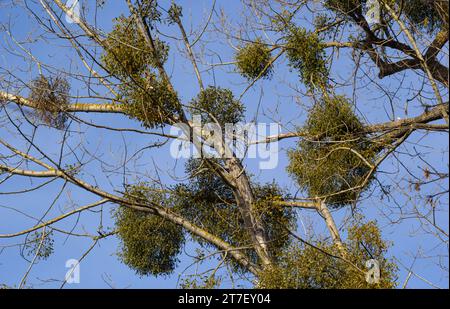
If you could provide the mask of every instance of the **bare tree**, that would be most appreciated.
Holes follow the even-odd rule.
[[[55,194],[49,201],[35,200],[32,215],[1,201],[1,212],[28,217],[23,228],[4,226],[0,239],[20,241],[1,245],[5,251],[18,245],[29,265],[18,286],[23,288],[35,263],[52,255],[54,234],[90,238],[93,244],[80,256],[82,261],[100,241],[114,235],[120,239],[119,258],[141,275],[171,274],[177,266],[177,258],[187,243],[199,243],[205,251],[192,258],[194,266],[206,260],[218,263],[182,282],[184,287],[219,286],[223,277],[244,279],[259,287],[406,287],[412,275],[435,287],[412,268],[413,261],[424,258],[438,264],[444,276],[448,276],[448,84],[448,1],[380,1],[340,0],[314,1],[300,0],[246,0],[239,4],[243,13],[237,18],[228,16],[221,3],[212,2],[200,21],[193,18],[189,29],[188,7],[152,0],[121,1],[121,11],[111,23],[107,8],[120,5],[98,0],[91,8],[75,0],[73,8],[59,0],[24,0],[4,3],[0,32],[3,36],[0,72],[0,120],[3,128],[0,137],[0,194],[8,203],[41,191]],[[252,148],[286,143],[288,149],[278,151],[288,157],[287,175],[293,180],[290,188],[260,181],[225,133],[226,126],[244,122],[246,108],[254,123],[267,118],[281,127],[283,132],[244,142],[244,155]],[[416,252],[410,261],[393,261],[387,254],[388,245],[380,235],[390,228],[406,229],[413,219],[417,239],[435,239],[435,252]],[[151,157],[168,157],[170,145],[181,138],[168,130],[176,126],[198,157],[188,159],[182,177],[175,158],[171,169],[159,166]],[[381,261],[381,281],[373,285],[366,281],[365,263],[369,258]],[[19,34],[19,20],[12,19],[19,13],[32,27],[27,35]],[[396,267],[405,268],[408,274],[404,282],[396,281]],[[198,115],[213,126],[198,127],[194,116]],[[313,224],[301,233],[305,211]],[[329,237],[314,228],[319,219],[328,231]],[[192,93],[184,93],[179,80],[188,80]],[[376,203],[376,215],[362,206]],[[59,215],[52,216],[63,201],[66,205]],[[97,226],[86,226],[81,220],[88,215],[87,223],[98,222]],[[75,227],[63,223],[77,217]],[[233,141],[243,138],[233,130]],[[253,102],[259,91],[260,102]],[[266,86],[275,89],[266,94]],[[379,226],[368,217],[376,217]]]

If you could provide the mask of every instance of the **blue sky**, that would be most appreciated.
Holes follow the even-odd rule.
[[[197,246],[191,243],[186,246],[178,267],[173,275],[166,277],[137,277],[135,272],[119,262],[116,256],[118,241],[114,236],[100,241],[81,264],[81,284],[65,285],[66,288],[128,287],[137,288],[176,288],[178,276],[191,262],[185,254],[193,255]],[[292,130],[305,120],[306,110],[291,98],[295,93],[291,86],[301,87],[297,74],[286,67],[286,61],[282,59],[275,67],[274,79],[260,81],[242,98],[247,110],[247,120],[251,120],[258,109],[266,112],[258,116],[258,122],[271,122],[273,116],[285,123],[290,123],[283,131]],[[417,232],[418,224],[416,220],[406,220],[399,224],[390,224],[380,213],[396,207],[395,201],[379,200],[379,193],[362,201],[358,207],[369,219],[376,218],[383,229],[385,238],[395,243],[389,253],[410,267],[413,259],[410,255],[418,250],[435,254],[448,254],[448,249],[436,248],[438,241],[432,236]],[[103,162],[121,163],[125,156],[155,141],[154,137],[132,133],[115,133],[73,123],[68,144],[79,154],[83,153],[81,145],[101,158]],[[382,98],[378,86],[389,92],[394,91],[399,78],[392,79],[376,80],[379,86],[367,85],[361,78],[337,91],[352,97],[353,88],[357,89],[355,100],[358,111],[371,123],[418,115],[421,111],[416,101],[412,100],[405,115],[405,105],[412,96],[402,89],[394,103],[395,116],[391,114],[388,100]],[[0,233],[15,232],[34,225],[36,221],[23,215],[39,218],[52,203],[64,184],[61,180],[56,180],[44,188],[21,195],[0,195]],[[66,272],[65,263],[68,259],[80,257],[93,243],[90,239],[55,233],[55,251],[49,259],[33,265],[27,283],[36,287],[50,288],[60,286]],[[64,42],[48,37],[33,44],[24,44],[38,59],[62,70],[87,73],[80,63]],[[167,146],[142,153],[134,169],[143,175],[157,176],[167,183],[174,183],[173,176],[182,177],[184,161],[171,160]],[[448,145],[447,134],[430,134],[414,133],[400,151],[404,153],[413,149],[427,153],[427,159],[443,171],[448,170]],[[166,66],[174,85],[185,103],[199,92],[191,66],[184,58],[177,56],[176,46],[172,45],[172,53]],[[292,193],[298,192],[296,184],[285,172],[288,162],[285,150],[295,145],[294,139],[280,142],[279,164],[275,170],[259,170],[257,158],[245,160],[249,170],[261,182],[275,181]],[[102,209],[102,215],[98,212],[86,212],[57,223],[55,227],[80,233],[95,234],[101,220],[104,228],[112,226],[111,211],[115,206],[107,204]],[[35,36],[43,32],[22,6],[0,8],[0,23],[10,22],[12,34],[20,41],[24,41],[30,33]],[[5,247],[0,256],[0,282],[16,287],[30,264],[19,256],[20,246]],[[16,53],[0,53],[1,74],[7,68],[26,82],[37,75],[36,65],[25,61],[5,32],[0,31],[2,46],[11,48]],[[84,205],[96,201],[96,197],[68,184],[44,218],[48,219],[68,211],[71,207]],[[235,72],[233,66],[225,66],[203,73],[204,83],[229,88],[238,96],[247,85],[246,81]],[[107,191],[121,190],[122,176],[111,172],[108,180],[101,171],[109,166],[92,161],[81,176],[90,183],[96,183]],[[216,33],[206,33],[205,61],[212,63],[232,61],[233,51]],[[184,7],[184,22],[198,30],[205,23],[212,1],[176,1]],[[448,287],[448,273],[442,272],[434,259],[416,259],[413,270],[421,276],[441,287]],[[63,132],[41,127],[36,136],[39,145],[54,158],[58,158]],[[139,124],[120,115],[90,115],[78,115],[85,120],[115,127],[140,128]],[[111,19],[126,11],[123,1],[111,1],[99,11],[98,26],[107,32],[111,27]],[[381,183],[388,184],[406,174],[403,167],[398,168],[398,160],[388,159],[380,168],[379,179]],[[349,59],[348,51],[343,50],[333,63],[333,74],[343,79],[352,75],[354,64]],[[0,184],[0,192],[17,191],[47,181],[14,177]],[[317,233],[326,231],[321,221],[311,211],[299,210],[299,234],[306,237],[303,225],[311,224]],[[242,20],[240,14],[244,13],[240,1],[218,1],[217,6],[234,21]],[[15,137],[13,127],[0,130],[0,137],[20,148],[24,147],[23,142]],[[400,161],[416,173],[423,164],[404,154],[399,154]],[[414,203],[414,195],[404,195],[399,191],[395,196],[399,204]],[[408,287],[427,288],[431,286],[416,277],[411,277]],[[72,91],[74,95],[87,93],[85,86],[72,79]],[[437,216],[440,226],[448,231],[448,211]],[[404,84],[417,85],[417,75],[410,73],[405,77]],[[15,245],[24,239],[0,239],[0,245]],[[343,209],[333,213],[339,224],[349,210]],[[162,32],[171,35],[179,35],[176,28],[163,27]],[[400,266],[399,283],[403,283],[408,273]],[[133,184],[137,175],[128,175],[126,181]],[[377,69],[366,70],[369,76],[376,76]],[[302,97],[300,103],[308,106],[309,100]],[[441,262],[448,267],[448,258],[444,256]],[[92,18],[92,3],[86,2]],[[74,163],[74,157],[68,156],[65,161]],[[448,210],[448,197],[446,197],[443,208]],[[207,263],[200,268],[205,269],[215,264]],[[11,115],[20,115],[10,106]],[[220,60],[212,51],[220,52]],[[189,269],[189,273],[195,272],[195,266]],[[231,286],[231,282],[225,281],[224,286]],[[200,43],[195,52],[201,52]],[[74,24],[68,26],[72,29],[78,27]]]

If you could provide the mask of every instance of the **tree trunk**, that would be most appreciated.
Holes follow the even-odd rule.
[[[254,207],[255,200],[249,180],[241,163],[235,158],[231,158],[226,161],[227,168],[229,169],[230,175],[234,179],[235,188],[233,188],[234,195],[238,206],[244,219],[244,223],[251,236],[255,249],[264,267],[268,266],[272,263],[267,245],[268,241],[264,227]]]

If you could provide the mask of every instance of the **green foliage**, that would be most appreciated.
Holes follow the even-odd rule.
[[[381,237],[379,229],[375,222],[371,221],[365,224],[351,226],[348,231],[348,240],[346,244],[348,254],[346,261],[334,256],[338,249],[333,245],[324,241],[318,241],[314,244],[315,248],[306,244],[295,244],[285,251],[277,265],[260,273],[257,288],[278,288],[282,289],[293,288],[301,289],[306,288],[322,289],[375,288],[394,288],[396,284],[396,278],[397,267],[395,263],[386,257],[389,246]],[[370,284],[365,281],[366,261],[374,259],[379,262],[381,276],[378,283]]]
[[[181,227],[158,216],[148,212],[139,211],[122,205],[115,214],[117,234],[122,243],[118,255],[122,262],[136,271],[136,273],[142,276],[147,275],[167,275],[172,273],[178,262],[178,256],[184,243],[184,235]],[[163,206],[166,202],[165,196],[147,184],[143,183],[137,185],[128,187],[124,197],[133,202],[146,203],[157,203]]]
[[[264,78],[268,78],[272,75],[271,51],[266,44],[262,43],[261,39],[258,38],[255,42],[249,43],[241,48],[235,55],[236,65],[240,73],[249,80],[255,79],[259,77]]]
[[[192,278],[186,278],[181,281],[180,288],[185,289],[212,289],[217,288],[221,285],[221,280],[216,278],[215,276],[204,275],[200,275]]]
[[[215,174],[203,168],[199,159],[192,159],[187,166],[187,172],[193,176],[189,184],[180,185],[176,187],[178,203],[177,211],[187,219],[204,228],[211,233],[223,239],[232,245],[238,247],[248,246],[252,243],[251,238],[244,224],[241,213],[236,203],[232,190]],[[275,258],[282,248],[288,245],[289,238],[283,226],[292,224],[295,219],[293,209],[278,207],[272,201],[282,199],[283,192],[274,183],[261,185],[254,184],[256,216],[260,217],[268,236],[269,242],[269,249]],[[246,253],[252,261],[257,262],[258,258],[253,249],[247,249]],[[201,239],[193,237],[204,246],[209,245]],[[238,270],[242,270],[239,266],[232,261],[232,265]]]
[[[287,41],[286,46],[287,56],[290,62],[290,66],[299,71],[302,82],[311,89],[319,88],[320,89],[326,85],[328,77],[328,71],[326,64],[324,47],[318,36],[318,35],[303,28],[291,26],[286,38]]]
[[[141,0],[138,6],[135,6],[135,9],[137,9],[139,13],[139,15],[143,17],[147,22],[150,26],[154,23],[157,22],[161,22],[161,13],[159,9],[158,11],[158,1],[156,0]]]
[[[298,143],[298,148],[288,152],[290,162],[288,168],[288,172],[293,175],[302,189],[306,190],[311,197],[320,197],[333,194],[326,199],[327,203],[335,207],[343,206],[352,202],[356,199],[360,190],[351,188],[361,185],[368,175],[370,168],[365,161],[372,164],[379,150],[369,140],[364,131],[363,125],[354,113],[348,100],[342,96],[329,97],[325,95],[320,101],[316,103],[310,113],[306,123],[300,132],[304,137]],[[367,188],[371,181],[368,181],[365,187],[360,189]]]
[[[168,20],[169,24],[178,23],[183,15],[182,12],[182,7],[174,3],[172,3],[168,11]]]
[[[122,17],[116,18],[113,30],[109,33],[105,41],[107,47],[101,58],[104,65],[110,73],[122,79],[128,80],[130,77],[135,78],[141,77],[144,72],[148,72],[159,65],[166,62],[168,55],[168,45],[158,39],[154,39],[155,54],[154,54],[139,30],[133,18]]]
[[[46,77],[42,74],[31,82],[31,90],[29,98],[32,103],[36,106],[36,114],[42,121],[51,126],[60,129],[64,128],[67,119],[67,115],[64,112],[70,102],[69,94],[70,86],[68,82],[65,78],[57,76],[58,77]]]
[[[442,19],[442,17],[435,5],[434,1],[420,0],[397,0],[398,4],[402,9],[408,20],[416,26],[426,30],[430,33],[436,30],[441,28],[445,23]]]
[[[168,55],[168,45],[158,39],[154,39],[154,52],[140,32],[133,18],[120,17],[116,21],[115,25],[105,42],[108,47],[102,55],[102,61],[107,70],[121,80],[118,101],[125,102],[124,107],[125,112],[132,118],[140,120],[144,127],[151,128],[162,125],[168,122],[168,118],[177,114],[179,110],[179,103],[177,94],[165,79],[156,75],[154,70],[166,62]],[[156,18],[152,8],[144,6],[140,9],[145,10],[144,16],[153,16],[150,18]]]
[[[221,126],[227,123],[236,123],[242,120],[245,108],[239,101],[234,98],[233,94],[230,90],[212,86],[210,86],[204,90],[200,92],[196,99],[191,101],[191,105],[192,113],[202,115],[202,120],[208,123],[215,123],[214,117],[218,121]]]
[[[120,85],[121,93],[119,100],[127,102],[123,107],[126,114],[131,118],[139,120],[144,127],[151,128],[167,123],[169,118],[175,116],[179,113],[179,102],[177,93],[173,91],[166,80],[160,78],[153,74],[148,74],[147,77],[135,79],[136,82]]]
[[[186,218],[203,227],[211,233],[223,239],[228,242],[237,243],[244,239],[248,241],[249,237],[242,227],[244,224],[238,209],[234,201],[233,191],[217,176],[212,172],[203,168],[199,159],[193,159],[188,161],[186,167],[187,173],[193,176],[188,184],[177,185],[175,189],[177,198],[177,210]],[[207,245],[201,238],[195,239],[203,245]]]
[[[24,251],[28,257],[32,257],[36,256],[37,260],[45,260],[53,253],[54,249],[54,241],[52,237],[52,232],[45,232],[45,236],[41,231],[35,231],[32,234],[31,239],[27,239],[27,240],[24,246]]]
[[[278,201],[283,201],[286,194],[279,188],[275,182],[262,184],[254,184],[253,187],[254,194],[256,199],[255,206],[256,215],[259,216],[265,228],[267,237],[271,243],[269,245],[269,251],[272,257],[277,258],[280,253],[282,248],[286,247],[290,241],[289,235],[286,230],[286,228],[293,228],[295,220],[295,213],[293,210],[276,203]]]
[[[448,27],[448,15],[445,11],[448,7],[448,2],[442,1],[416,0],[385,0],[386,3],[392,8],[399,12],[401,17],[406,17],[411,22],[414,27],[417,27],[430,33],[436,30],[444,27]],[[363,16],[366,10],[366,0],[327,0],[324,5],[327,8],[335,12],[340,17],[349,20],[351,20],[353,16]],[[385,16],[385,20],[391,20],[388,13],[382,5],[380,5],[381,15]]]

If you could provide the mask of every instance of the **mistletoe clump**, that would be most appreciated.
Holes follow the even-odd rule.
[[[210,86],[199,93],[199,94],[191,103],[191,107],[193,114],[200,114],[205,121],[209,123],[216,123],[216,119],[221,126],[227,123],[236,123],[242,120],[245,109],[241,102],[235,99],[233,93],[228,89],[218,87]]]
[[[43,231],[43,232],[38,231],[34,231],[34,233],[28,236],[27,239],[24,246],[24,250],[28,257],[35,257],[40,260],[46,260],[53,253],[54,249],[54,241],[52,235],[52,231],[48,232]],[[28,237],[32,237],[30,240]]]
[[[326,241],[314,241],[314,247],[304,243],[291,245],[280,257],[280,262],[276,265],[263,271],[259,274],[257,287],[267,289],[275,288],[286,289],[330,289],[395,288],[397,267],[395,263],[386,257],[389,244],[381,238],[380,230],[373,220],[361,225],[354,224],[348,230],[348,239],[345,245],[347,249],[346,261],[333,255],[337,250],[336,246]],[[366,281],[366,262],[371,259],[378,261],[380,269],[380,282],[371,284]]]
[[[305,190],[311,197],[326,197],[327,203],[335,207],[343,206],[351,203],[357,199],[359,193],[370,185],[371,176],[371,167],[380,148],[371,143],[364,131],[364,126],[354,113],[348,100],[343,96],[324,97],[314,105],[310,113],[305,126],[301,129],[301,135],[306,137],[299,141],[297,149],[289,151],[290,164],[287,171],[294,176],[301,188]]]
[[[154,74],[149,74],[144,78],[140,78],[128,84],[119,85],[121,90],[119,100],[126,103],[123,106],[125,113],[131,118],[139,120],[144,127],[149,128],[153,128],[168,123],[170,119],[174,119],[179,112],[179,102],[177,93],[172,89],[167,80],[158,77]]]
[[[108,71],[118,77],[126,79],[132,78],[136,78],[158,66],[166,62],[168,55],[168,45],[158,39],[154,39],[154,50],[152,50],[139,30],[133,18],[127,18],[122,16],[116,19],[113,30],[109,33],[105,41],[107,48],[102,56],[102,61]]]
[[[214,276],[202,275],[198,275],[194,277],[182,279],[180,284],[180,288],[185,289],[213,289],[220,288],[221,280],[221,278],[217,278],[213,275]]]
[[[272,75],[271,51],[267,45],[263,43],[259,38],[255,42],[249,43],[240,49],[235,55],[236,65],[241,75],[242,75],[249,80],[252,80],[258,78],[268,78]]]
[[[418,27],[430,33],[434,32],[436,30],[444,28],[448,29],[449,20],[448,9],[448,1],[444,0],[428,1],[430,0],[393,0],[384,2],[396,11],[399,16],[403,15],[414,27]],[[368,9],[368,5],[369,1],[365,0],[326,0],[324,4],[325,7],[335,12],[339,17],[349,21],[354,21],[355,17],[361,18]],[[392,21],[392,19],[380,0],[380,13],[384,21]]]
[[[29,98],[31,102],[35,105],[37,116],[45,123],[53,127],[60,129],[64,128],[67,118],[65,111],[70,102],[69,94],[70,86],[68,82],[65,78],[57,76],[58,77],[46,77],[42,74],[31,82],[31,90]]]
[[[248,247],[252,242],[251,236],[244,222],[242,215],[231,188],[222,181],[219,176],[204,167],[205,162],[199,159],[191,159],[186,166],[187,173],[192,176],[189,184],[178,185],[175,189],[177,200],[177,211],[185,218],[196,224],[204,227],[205,229],[236,247]],[[267,184],[252,184],[255,200],[255,216],[260,218],[269,239],[268,246],[272,256],[276,257],[289,242],[289,236],[285,228],[290,226],[295,220],[295,213],[291,208],[277,206],[276,201],[282,200],[283,192],[275,183]],[[253,248],[249,247],[244,251],[252,262],[257,263],[259,258]],[[233,260],[229,259],[230,264],[238,271],[247,271]],[[209,244],[200,238],[193,236],[201,245],[208,246]]]
[[[299,71],[300,77],[303,83],[311,89],[320,88],[326,85],[328,77],[328,71],[326,64],[324,46],[316,33],[308,31],[303,28],[291,26],[286,38],[287,39],[286,48],[287,56],[290,62],[290,66]]]
[[[400,6],[411,23],[412,23],[416,26],[426,30],[430,33],[445,26],[448,28],[448,2],[442,1],[411,0],[403,1],[398,1]],[[445,11],[441,10],[445,7],[446,7]]]
[[[184,243],[185,238],[181,227],[154,214],[133,209],[122,205],[115,214],[117,234],[121,242],[121,248],[118,255],[122,262],[136,271],[136,273],[142,276],[147,275],[168,275],[172,273],[178,262],[178,256]],[[159,193],[146,184],[140,184],[133,186],[129,186],[124,197],[130,201],[142,204],[149,203],[154,203],[163,204],[165,199],[163,194]]]
[[[105,41],[107,48],[102,56],[102,61],[107,70],[116,77],[120,79],[118,101],[124,103],[123,107],[125,112],[132,118],[139,120],[144,127],[151,128],[165,124],[175,117],[179,110],[179,102],[177,94],[169,84],[165,77],[157,76],[155,72],[167,61],[168,53],[168,46],[157,38],[153,40],[153,49],[142,35],[132,18],[119,17],[116,21],[114,28]],[[155,15],[148,8],[145,14],[151,16]]]
[[[257,215],[261,220],[265,228],[266,235],[270,242],[269,246],[268,246],[270,254],[273,258],[277,259],[282,251],[282,249],[287,247],[290,243],[290,239],[289,234],[286,229],[292,229],[296,218],[294,210],[277,203],[284,200],[283,196],[286,195],[280,187],[274,182],[270,183],[260,184],[253,184],[252,187],[256,200],[255,205],[255,210]]]
[[[173,24],[181,22],[181,18],[183,15],[182,11],[182,7],[174,3],[172,3],[168,11],[168,17],[167,19],[169,24]]]

